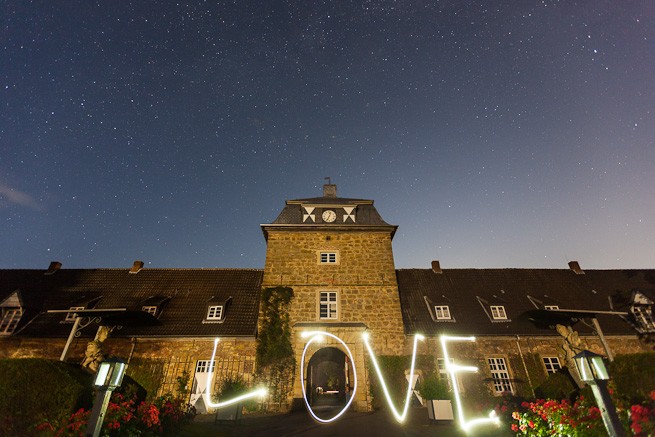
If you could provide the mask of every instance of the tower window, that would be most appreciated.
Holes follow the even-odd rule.
[[[339,264],[339,255],[338,251],[320,251],[318,254],[318,263],[321,264]]]
[[[320,291],[319,310],[319,319],[327,319],[331,320],[338,319],[338,293],[329,291]]]

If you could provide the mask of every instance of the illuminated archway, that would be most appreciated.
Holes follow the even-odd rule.
[[[309,338],[303,350],[300,365],[300,377],[301,387],[304,401],[311,416],[317,421],[323,423],[327,423],[335,420],[346,412],[355,397],[357,389],[357,372],[354,363],[354,357],[351,351],[343,340],[337,336],[323,331],[311,331],[301,333],[303,338]],[[345,404],[341,410],[333,416],[327,419],[319,417],[313,410],[308,397],[308,391],[312,389],[306,377],[305,364],[308,350],[313,343],[320,343],[324,342],[326,337],[333,339],[346,351],[346,357],[344,363],[349,363],[352,369],[352,392],[345,396]],[[312,369],[308,365],[306,369]],[[331,349],[337,349],[332,346]],[[350,371],[347,372],[350,376]]]

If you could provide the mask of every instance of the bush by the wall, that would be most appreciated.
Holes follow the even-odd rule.
[[[33,435],[33,426],[45,421],[56,422],[67,420],[70,415],[81,407],[90,407],[92,400],[92,377],[78,366],[51,360],[28,358],[24,359],[0,359],[0,433],[7,435]]]
[[[397,408],[402,408],[405,397],[408,384],[405,374],[405,369],[410,369],[411,361],[411,356],[378,356],[376,358],[382,372],[386,385]],[[376,410],[387,404],[377,373],[373,365],[370,361],[367,363],[370,386],[370,391],[373,401],[373,406]],[[435,371],[434,357],[427,355],[417,355],[415,368],[423,370],[424,375]]]
[[[537,387],[535,389],[535,394],[537,398],[544,399],[568,399],[575,396],[578,391],[578,387],[570,375],[567,368],[563,368],[554,373],[549,375],[545,381]]]
[[[649,393],[655,390],[655,353],[650,352],[616,356],[613,362],[609,364],[609,374],[615,390],[615,395],[627,403],[636,404],[650,400]]]

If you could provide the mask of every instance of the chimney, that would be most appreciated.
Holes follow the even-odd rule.
[[[336,184],[327,183],[329,184],[323,184],[323,197],[332,198],[336,198],[337,196],[337,189]]]
[[[432,261],[431,265],[433,273],[438,274],[442,274],[443,272],[440,266],[440,262],[437,260],[433,260],[435,261]]]
[[[569,268],[578,275],[585,274],[585,273],[581,268],[578,262],[579,261],[570,261],[568,264]]]
[[[133,263],[133,265],[129,272],[131,274],[135,274],[139,272],[143,267],[144,266],[144,262],[139,260],[135,260]]]
[[[46,272],[44,272],[44,275],[52,275],[61,269],[62,263],[57,261],[52,261],[49,266]]]

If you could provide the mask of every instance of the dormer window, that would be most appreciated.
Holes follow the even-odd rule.
[[[652,309],[650,305],[633,305],[632,310],[633,314],[639,326],[643,331],[650,332],[655,331],[655,321],[653,317]]]
[[[85,307],[81,306],[73,306],[75,307],[71,307],[68,309],[72,312],[67,313],[65,319],[66,322],[74,322],[76,319],[78,315],[75,311],[80,311],[85,309]]]
[[[450,320],[451,318],[450,309],[449,311],[449,306],[434,306],[436,320]]]
[[[493,320],[507,320],[507,316],[506,314],[505,307],[503,306],[497,305],[494,305],[490,306],[491,313]]]
[[[546,310],[559,310],[559,306],[557,305],[545,305],[544,308]]]
[[[0,335],[9,335],[13,333],[22,315],[22,309],[20,308],[3,307],[1,312],[0,327]]]
[[[223,305],[210,305],[208,308],[207,317],[205,318],[209,321],[218,321],[222,320],[223,316],[224,309]]]
[[[156,316],[157,312],[157,306],[143,306],[141,310],[153,316]]]

